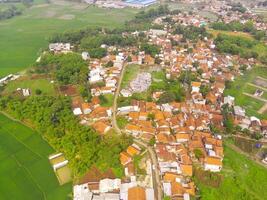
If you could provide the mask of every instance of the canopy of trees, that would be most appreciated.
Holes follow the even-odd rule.
[[[57,152],[63,152],[70,162],[70,165],[75,176],[83,175],[90,167],[94,165],[103,170],[111,167],[112,168],[120,169],[121,167],[119,159],[119,153],[128,147],[128,145],[133,141],[125,135],[119,136],[111,134],[102,138],[93,130],[89,127],[81,125],[78,120],[73,114],[71,110],[71,103],[69,97],[56,97],[44,96],[32,96],[24,100],[8,97],[4,97],[0,99],[0,108],[11,114],[18,119],[30,121],[36,130],[42,134],[42,135]]]
[[[231,10],[234,11],[241,12],[242,13],[246,12],[246,8],[239,2],[237,3],[232,3],[231,6],[232,6]]]
[[[144,53],[151,55],[153,57],[160,52],[160,47],[159,47],[155,45],[145,43],[141,45],[141,50],[144,51],[146,52]]]
[[[258,56],[258,52],[257,52],[252,48],[259,44],[256,40],[254,40],[247,38],[239,36],[232,36],[223,34],[219,34],[215,40],[215,45],[216,43],[217,48],[220,52],[229,53],[235,55],[240,55],[241,57],[248,58],[257,58]],[[267,52],[263,52],[261,53],[265,53]]]
[[[206,30],[205,27],[201,26],[203,27],[188,26],[184,26],[179,24],[175,26],[174,34],[179,34],[183,35],[183,38],[186,39],[196,41],[199,39],[203,39],[204,37],[208,37],[209,35]]]
[[[211,28],[215,29],[216,30],[233,31],[239,31],[251,33],[255,38],[255,39],[260,40],[264,38],[265,36],[265,32],[263,31],[257,31],[254,26],[253,21],[249,21],[243,24],[238,21],[234,21],[229,23],[219,22],[215,22],[211,24]]]
[[[86,63],[81,57],[80,55],[74,53],[62,54],[56,54],[48,53],[43,56],[42,57],[41,61],[37,64],[36,71],[36,72],[41,73],[45,73],[54,72],[55,78],[62,84],[75,84],[82,83],[86,82],[87,79],[88,67]]]
[[[0,20],[8,19],[21,14],[22,12],[13,5],[12,5],[6,9],[2,10],[0,8]]]

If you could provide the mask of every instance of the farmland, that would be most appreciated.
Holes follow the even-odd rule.
[[[267,101],[265,88],[260,86],[255,83],[255,80],[257,80],[257,77],[267,78],[267,68],[263,67],[256,67],[251,70],[247,71],[244,75],[239,77],[232,83],[230,88],[225,90],[225,95],[230,95],[235,97],[235,103],[245,108],[248,115],[253,115],[262,118],[266,118],[267,116],[267,111],[261,112],[258,111],[265,105],[265,101],[266,99]],[[259,90],[263,90],[263,94],[260,98],[253,97],[253,95],[257,89],[262,88]]]
[[[1,179],[0,186],[0,199],[25,199],[29,200],[42,199],[67,199],[67,197],[71,191],[71,185],[67,184],[63,186],[59,186],[57,179],[48,160],[48,155],[55,152],[41,137],[38,133],[19,123],[11,120],[0,113],[0,163],[1,161],[0,172]]]
[[[25,79],[21,78],[21,79],[10,82],[5,88],[5,89],[3,92],[3,94],[9,94],[17,90],[17,88],[29,88],[32,92],[34,95],[36,90],[41,90],[42,94],[47,95],[54,95],[56,94],[55,89],[53,83],[49,82],[50,81],[44,78],[39,79],[33,79],[27,78]]]
[[[231,200],[242,199],[251,200],[264,199],[267,195],[267,189],[266,191],[267,183],[265,180],[267,179],[267,169],[255,163],[244,156],[238,153],[233,150],[226,144],[224,147],[225,152],[225,156],[223,162],[223,171],[222,169],[223,180],[220,186],[217,188],[210,187],[203,184],[199,184],[200,192],[201,196],[206,200],[211,200],[215,199],[222,200]]]
[[[23,15],[14,17],[12,19],[0,21],[0,45],[3,50],[0,53],[0,77],[1,77],[10,73],[21,71],[33,64],[43,49],[47,48],[49,37],[56,33],[92,26],[111,27],[118,27],[123,25],[125,21],[131,19],[138,10],[130,9],[104,9],[84,4],[69,2],[55,1],[49,4],[38,2],[38,4],[24,10]]]

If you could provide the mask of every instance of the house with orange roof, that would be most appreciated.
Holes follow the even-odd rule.
[[[137,136],[141,133],[140,128],[141,127],[131,124],[127,124],[125,128],[126,132],[132,134],[133,136]]]
[[[121,152],[120,155],[120,161],[123,166],[124,166],[131,162],[132,161],[132,157],[126,152]]]
[[[128,200],[148,200],[150,199],[146,199],[146,192],[145,188],[137,186],[135,187],[129,188],[128,191]]]
[[[191,84],[192,90],[191,88],[191,93],[199,93],[201,84],[201,82],[192,82]]]
[[[190,134],[186,133],[178,133],[176,134],[175,135],[176,141],[179,143],[181,143],[189,141],[190,137]]]
[[[140,154],[141,151],[139,151],[141,150],[136,147],[132,145],[130,146],[126,149],[126,151],[129,155],[133,157],[134,156]]]
[[[85,115],[90,113],[91,112],[93,108],[92,104],[86,103],[82,103],[82,107],[81,105],[82,109],[84,115],[85,113]]]
[[[134,121],[139,119],[139,112],[129,112],[128,116],[130,120],[134,120]]]
[[[165,120],[163,119],[165,119],[163,114],[164,113],[160,111],[156,111],[155,114],[155,121]]]
[[[148,113],[146,112],[139,112],[139,120],[145,120],[143,121],[147,120]]]
[[[92,126],[96,131],[102,135],[103,135],[108,132],[111,128],[111,126],[109,124],[105,123],[102,121],[99,121],[95,122]]]
[[[204,163],[204,169],[207,170],[214,172],[218,172],[221,171],[222,167],[222,162],[221,158],[208,156],[206,158],[205,156]]]

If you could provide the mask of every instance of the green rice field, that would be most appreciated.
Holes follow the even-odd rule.
[[[263,78],[266,79],[267,77],[267,68],[265,67],[256,67],[251,70],[247,71],[246,71],[244,75],[237,77],[235,81],[231,84],[231,88],[225,90],[224,94],[225,96],[230,95],[235,97],[235,104],[241,106],[246,109],[246,113],[250,116],[255,116],[261,118],[267,118],[267,112],[260,114],[258,112],[261,107],[266,103],[262,101],[246,95],[244,93],[252,94],[253,95],[257,88],[257,87],[249,84],[253,84],[255,85],[254,81],[258,76]],[[266,99],[267,100],[266,96],[267,92],[264,91],[264,93],[261,97],[262,99]]]
[[[242,200],[262,200],[266,199],[267,195],[267,181],[266,183],[267,175],[267,169],[259,165],[233,150],[227,145],[224,146],[225,156],[223,162],[223,169],[221,173],[223,176],[223,180],[221,184],[218,188],[207,186],[203,184],[198,184],[200,191],[201,199],[206,200]]]
[[[40,54],[48,45],[48,40],[53,34],[67,31],[68,30],[76,30],[81,28],[97,26],[115,28],[123,25],[126,20],[130,20],[138,10],[129,8],[125,9],[105,9],[92,6],[86,4],[57,0],[52,0],[51,3],[38,2],[34,5],[32,7],[23,9],[23,14],[7,20],[0,21],[0,44],[1,48],[0,55],[0,78],[8,74],[21,71],[33,64]],[[0,8],[5,5],[0,4]]]
[[[38,133],[23,125],[18,122],[13,121],[1,114],[0,115],[0,181],[0,199],[13,200],[19,199],[28,200],[39,200],[43,199],[50,200],[60,200],[71,199],[67,197],[71,192],[71,184],[67,184],[60,186],[48,159],[49,154],[55,153],[54,151],[41,137]]]

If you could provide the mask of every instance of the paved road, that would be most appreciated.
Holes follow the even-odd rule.
[[[137,144],[147,149],[153,166],[152,172],[153,184],[155,195],[155,199],[160,200],[164,199],[163,198],[162,188],[161,184],[159,168],[156,154],[154,150],[151,146],[148,146],[144,141],[135,138],[134,141]],[[118,134],[122,134],[122,132],[118,126],[116,118],[117,104],[117,100],[120,92],[122,80],[124,75],[127,64],[123,64],[122,70],[121,71],[121,75],[119,79],[117,89],[115,93],[113,105],[112,111],[113,109],[112,120],[112,125],[115,130]]]

